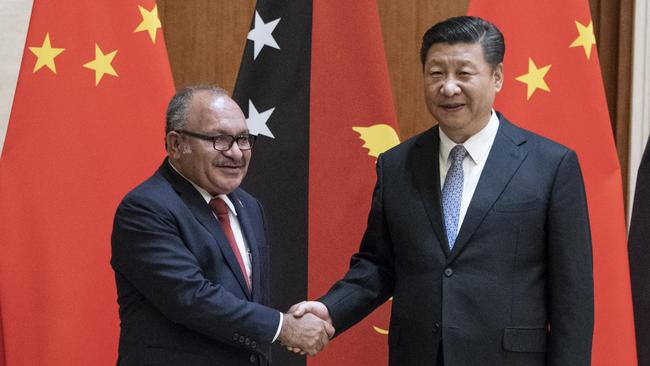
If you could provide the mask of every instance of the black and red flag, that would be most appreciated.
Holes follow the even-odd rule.
[[[259,0],[257,4],[233,97],[244,109],[251,132],[259,137],[244,187],[261,199],[265,207],[270,229],[272,252],[272,303],[283,311],[298,301],[319,297],[346,272],[350,255],[357,251],[364,230],[375,179],[375,161],[378,154],[397,144],[396,119],[377,8],[376,0],[344,1],[320,0]],[[375,365],[387,363],[388,303],[339,337],[322,353],[307,362],[311,365]],[[301,365],[305,361],[277,348],[272,361],[282,365]]]

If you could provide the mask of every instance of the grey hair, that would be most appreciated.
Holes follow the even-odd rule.
[[[166,122],[165,135],[172,131],[181,130],[185,125],[187,121],[189,105],[195,92],[204,91],[212,93],[216,96],[224,95],[227,96],[229,95],[227,91],[221,87],[209,85],[195,85],[186,87],[179,91],[173,96],[168,105],[166,115]]]

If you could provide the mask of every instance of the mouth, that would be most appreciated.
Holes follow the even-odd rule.
[[[243,174],[244,170],[242,166],[238,165],[215,165],[216,170],[223,176],[226,177],[237,178],[239,177]]]
[[[446,111],[450,112],[454,112],[459,110],[461,109],[466,105],[462,103],[446,103],[444,104],[440,104],[439,106]]]

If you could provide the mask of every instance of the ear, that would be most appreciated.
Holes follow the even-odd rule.
[[[493,74],[493,75],[495,82],[495,87],[496,93],[500,91],[503,85],[504,78],[503,77],[503,63],[499,63],[495,68]]]
[[[179,133],[175,131],[170,131],[166,136],[166,147],[169,157],[175,160],[180,158],[182,154],[182,146],[181,137]]]

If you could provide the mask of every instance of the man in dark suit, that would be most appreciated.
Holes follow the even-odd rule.
[[[389,339],[389,364],[397,366],[422,365],[469,366],[589,366],[593,328],[593,289],[591,240],[584,187],[576,154],[568,148],[515,126],[492,108],[495,95],[502,87],[504,44],[503,35],[494,25],[478,18],[464,16],[446,20],[433,26],[424,34],[421,52],[427,108],[438,122],[437,126],[404,142],[380,156],[377,162],[377,178],[366,231],[358,252],[352,257],[349,272],[319,300],[296,304],[289,310],[297,316],[311,312],[332,323],[340,334],[393,296]]]
[[[634,307],[635,328],[638,366],[650,366],[650,316],[650,268],[650,165],[650,143],[647,143],[638,170],[631,218],[630,222],[628,244],[633,305]]]
[[[268,282],[269,252],[265,220],[260,202],[238,187],[247,172],[254,140],[249,134],[242,111],[223,89],[212,87],[191,87],[179,92],[172,99],[167,110],[166,145],[168,156],[156,173],[128,194],[117,208],[112,237],[112,265],[115,271],[121,325],[118,365],[268,365],[271,343],[277,339],[284,344],[299,347],[309,354],[314,354],[325,346],[333,330],[330,324],[316,317],[298,319],[268,307]]]

